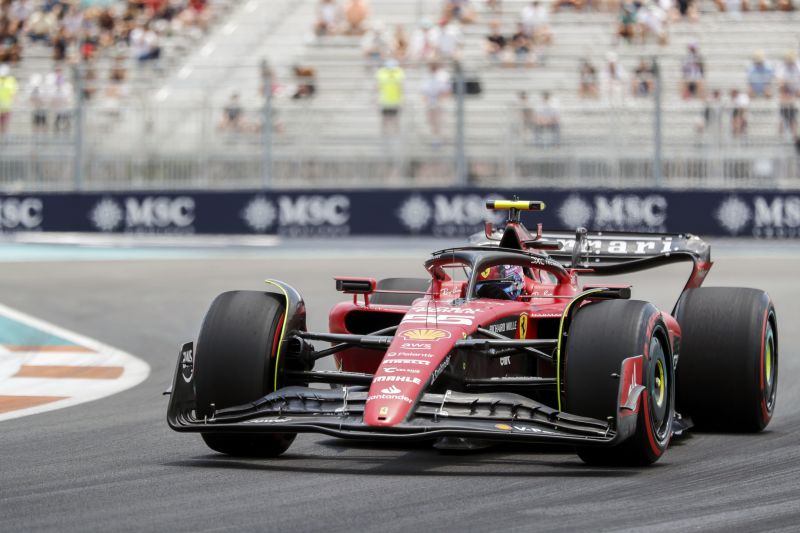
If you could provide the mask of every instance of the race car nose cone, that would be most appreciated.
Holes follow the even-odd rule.
[[[389,398],[387,394],[385,398],[374,398],[367,403],[364,414],[364,424],[372,426],[392,426],[402,422],[409,408],[402,404],[402,399],[398,400],[394,398]]]

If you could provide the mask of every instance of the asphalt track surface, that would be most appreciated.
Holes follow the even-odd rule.
[[[135,388],[91,404],[0,423],[0,531],[195,531],[218,530],[313,531],[440,531],[627,530],[678,531],[694,530],[797,531],[800,525],[800,319],[797,246],[787,252],[773,245],[741,253],[737,244],[724,245],[706,285],[754,286],[769,290],[778,310],[781,352],[777,413],[767,431],[754,435],[696,433],[675,443],[656,466],[636,469],[589,468],[567,448],[503,446],[478,453],[445,456],[427,446],[407,448],[342,441],[319,435],[300,435],[285,456],[271,460],[238,460],[207,450],[198,436],[171,432],[165,423],[166,398],[160,395],[170,382],[180,342],[194,338],[208,304],[218,292],[238,288],[261,289],[264,277],[280,278],[302,289],[309,307],[310,328],[325,329],[328,308],[341,297],[333,289],[332,274],[386,276],[423,274],[421,251],[378,253],[362,251],[348,260],[342,248],[311,254],[298,247],[239,258],[203,259],[29,262],[0,263],[0,302],[122,349],[147,361],[153,369],[148,380]],[[634,297],[651,297],[661,304],[676,294],[684,271],[670,266],[662,275],[636,275]]]

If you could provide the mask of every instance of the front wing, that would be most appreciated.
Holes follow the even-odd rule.
[[[418,399],[408,420],[393,426],[369,426],[362,421],[368,394],[366,387],[347,387],[331,390],[294,386],[282,388],[252,403],[218,410],[210,417],[200,419],[196,416],[193,376],[184,368],[182,356],[179,361],[172,387],[167,419],[171,429],[183,432],[234,433],[234,432],[320,433],[342,438],[403,441],[426,440],[442,437],[458,437],[490,440],[572,444],[577,445],[615,445],[630,436],[635,429],[635,416],[617,417],[616,421],[604,421],[567,414],[515,393],[494,393],[478,394],[449,391],[444,394],[425,393]]]

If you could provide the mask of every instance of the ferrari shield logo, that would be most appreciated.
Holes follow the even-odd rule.
[[[481,272],[481,278],[485,278],[484,279],[488,278],[491,272],[491,268],[488,268]]]
[[[379,416],[384,416],[388,415],[388,411],[389,411],[388,407],[384,406],[379,409]]]
[[[519,339],[523,339],[527,338],[528,322],[529,316],[524,313],[519,316],[518,334],[517,337]]]

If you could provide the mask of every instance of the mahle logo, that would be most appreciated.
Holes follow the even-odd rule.
[[[422,341],[436,341],[445,338],[450,338],[451,336],[450,332],[439,329],[413,329],[411,330],[407,330],[400,334],[405,340]]]

